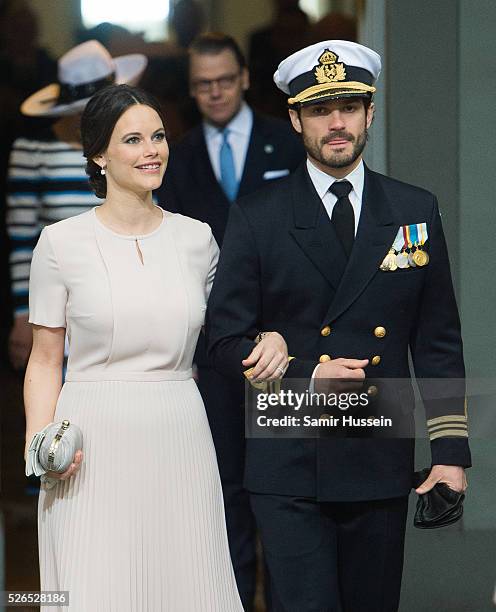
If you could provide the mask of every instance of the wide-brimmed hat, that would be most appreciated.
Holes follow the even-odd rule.
[[[58,83],[54,83],[44,87],[27,98],[21,105],[21,111],[24,115],[33,116],[59,116],[75,114],[83,110],[90,97],[98,90],[113,84],[136,84],[147,65],[147,57],[141,54],[130,54],[114,58],[109,53],[97,40],[90,40],[73,48],[61,57],[58,62]]]
[[[381,71],[381,58],[375,51],[357,43],[339,40],[328,40],[311,45],[296,52],[281,62],[274,76],[274,81],[279,89],[289,95],[288,106],[303,105],[320,101],[345,97],[371,97],[376,90],[375,83]]]

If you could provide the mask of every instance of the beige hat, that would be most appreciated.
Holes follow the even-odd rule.
[[[90,40],[75,47],[61,57],[58,62],[58,83],[50,84],[28,97],[21,105],[21,111],[24,115],[33,116],[59,116],[75,114],[83,110],[90,97],[98,90],[113,84],[136,84],[147,65],[147,57],[141,54],[130,54],[114,58],[109,53],[97,40]]]

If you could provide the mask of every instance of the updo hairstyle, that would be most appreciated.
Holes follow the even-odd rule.
[[[81,117],[81,138],[84,156],[87,160],[86,167],[86,172],[89,177],[89,183],[98,198],[105,198],[107,194],[106,176],[101,174],[101,167],[92,159],[104,153],[108,147],[114,128],[118,120],[127,109],[136,104],[146,105],[155,110],[165,126],[164,118],[159,104],[154,97],[141,89],[124,84],[108,86],[99,91],[90,98]]]

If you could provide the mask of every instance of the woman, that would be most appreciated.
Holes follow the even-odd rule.
[[[124,85],[105,88],[90,100],[82,116],[81,133],[88,174],[97,196],[105,198],[103,205],[44,229],[34,253],[30,283],[30,321],[33,325],[33,349],[27,368],[25,390],[28,440],[51,420],[72,419],[84,434],[84,460],[79,450],[72,465],[53,488],[42,487],[39,504],[39,531],[41,586],[44,590],[69,590],[71,612],[121,611],[195,611],[228,612],[242,610],[229,557],[221,490],[213,445],[201,397],[191,376],[192,355],[201,328],[218,255],[217,246],[207,225],[183,216],[166,212],[152,204],[152,190],[160,186],[169,154],[159,106],[142,91]],[[257,378],[272,378],[288,364],[285,342],[274,332],[258,343],[246,365],[254,365]],[[60,389],[65,327],[71,343],[65,386]]]

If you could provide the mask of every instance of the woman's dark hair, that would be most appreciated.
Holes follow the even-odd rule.
[[[87,160],[86,169],[90,184],[98,198],[105,198],[107,190],[106,177],[100,173],[101,167],[92,160],[107,149],[114,128],[118,120],[127,109],[136,104],[142,104],[150,107],[157,112],[164,124],[164,118],[159,103],[148,93],[138,88],[127,85],[112,85],[97,92],[88,102],[81,118],[81,138],[83,149],[83,153]]]

